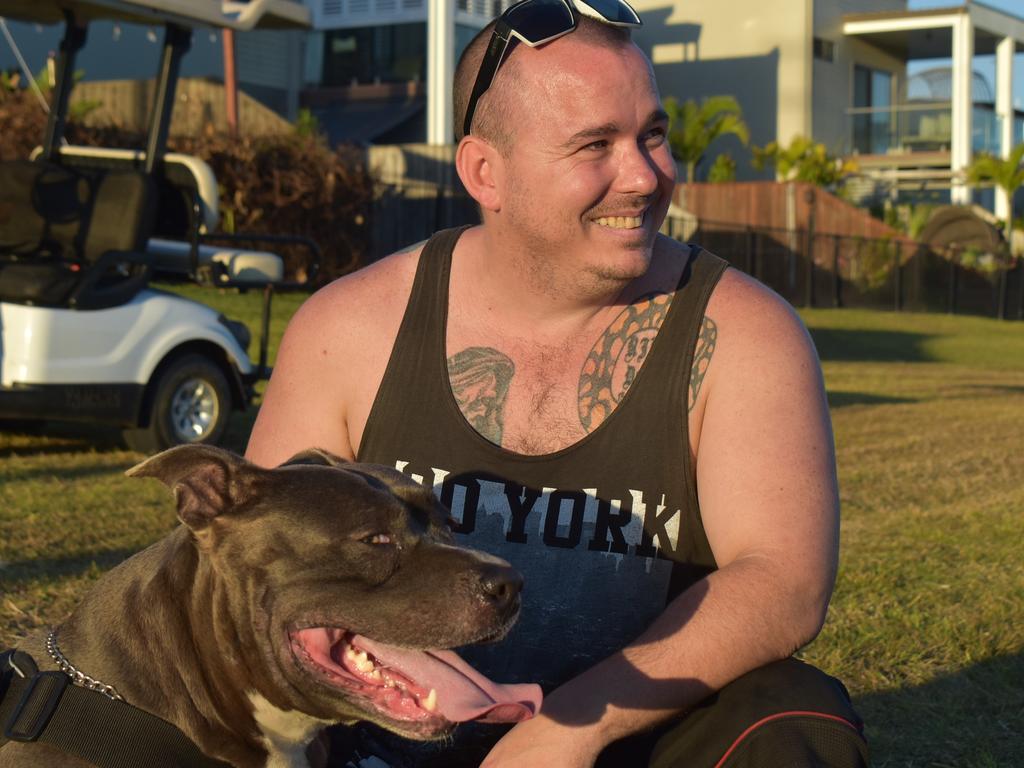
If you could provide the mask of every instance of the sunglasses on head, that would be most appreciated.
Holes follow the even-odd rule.
[[[623,0],[527,0],[523,0],[506,9],[498,19],[490,39],[468,102],[464,123],[464,135],[470,135],[473,118],[478,101],[491,85],[498,70],[519,40],[531,47],[541,46],[573,31],[577,25],[578,13],[614,26],[639,27],[642,23],[635,10]]]

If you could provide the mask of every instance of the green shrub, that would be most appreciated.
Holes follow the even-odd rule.
[[[227,232],[303,236],[315,242],[322,251],[320,283],[346,273],[362,265],[369,250],[369,219],[374,186],[361,149],[345,144],[332,149],[312,130],[310,136],[298,131],[273,137],[235,139],[211,129],[200,136],[173,136],[168,141],[169,150],[197,156],[210,165],[219,183],[221,220],[219,228]],[[26,91],[0,88],[0,161],[26,158],[42,139],[47,117],[35,97]],[[146,137],[114,127],[87,127],[71,118],[65,133],[70,144],[131,148],[144,147]],[[284,258],[289,276],[302,277],[306,261],[305,248],[277,248]]]
[[[722,153],[717,156],[708,173],[708,181],[712,183],[725,183],[735,181],[736,175],[736,162],[729,153]]]

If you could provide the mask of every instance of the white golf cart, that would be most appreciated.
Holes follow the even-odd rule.
[[[56,63],[56,84],[43,143],[30,158],[0,164],[0,419],[92,422],[119,425],[130,448],[149,453],[184,442],[216,442],[223,436],[231,409],[245,409],[251,402],[255,382],[270,375],[265,361],[272,289],[284,285],[282,259],[270,250],[249,250],[298,241],[311,255],[307,281],[313,278],[319,258],[315,244],[302,238],[218,234],[217,183],[209,166],[198,158],[165,151],[180,61],[196,28],[214,26],[238,29],[308,26],[309,10],[290,0],[264,0],[220,5],[219,0],[0,0],[0,16],[46,24],[64,22],[65,32]],[[154,104],[144,149],[123,150],[62,145],[76,52],[84,45],[89,22],[98,18],[163,26],[165,33]],[[175,273],[205,284],[263,289],[264,298],[259,361],[254,365],[247,353],[251,335],[242,323],[228,319],[207,306],[148,286],[154,272]]]

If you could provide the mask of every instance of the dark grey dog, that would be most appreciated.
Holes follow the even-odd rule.
[[[447,513],[428,490],[386,466],[347,463],[321,450],[305,451],[280,467],[265,470],[221,449],[195,446],[170,449],[128,470],[130,476],[158,478],[173,490],[182,527],[105,575],[52,637],[33,637],[20,646],[44,669],[56,669],[58,659],[115,691],[127,703],[171,722],[206,755],[239,766],[306,766],[306,746],[326,724],[367,720],[414,739],[433,739],[447,734],[457,722],[478,719],[505,723],[528,718],[540,708],[540,690],[532,685],[498,686],[477,673],[446,648],[502,638],[517,617],[521,577],[505,561],[453,545],[446,526]],[[46,744],[9,741],[0,750],[0,766],[78,766],[86,764]]]

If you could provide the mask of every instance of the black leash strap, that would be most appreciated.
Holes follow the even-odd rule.
[[[21,651],[9,650],[0,655],[0,745],[8,741],[45,743],[103,768],[227,768],[228,764],[208,757],[183,733],[171,723],[122,701],[116,701],[101,693],[71,684],[68,676],[62,672],[40,672],[31,656]]]

